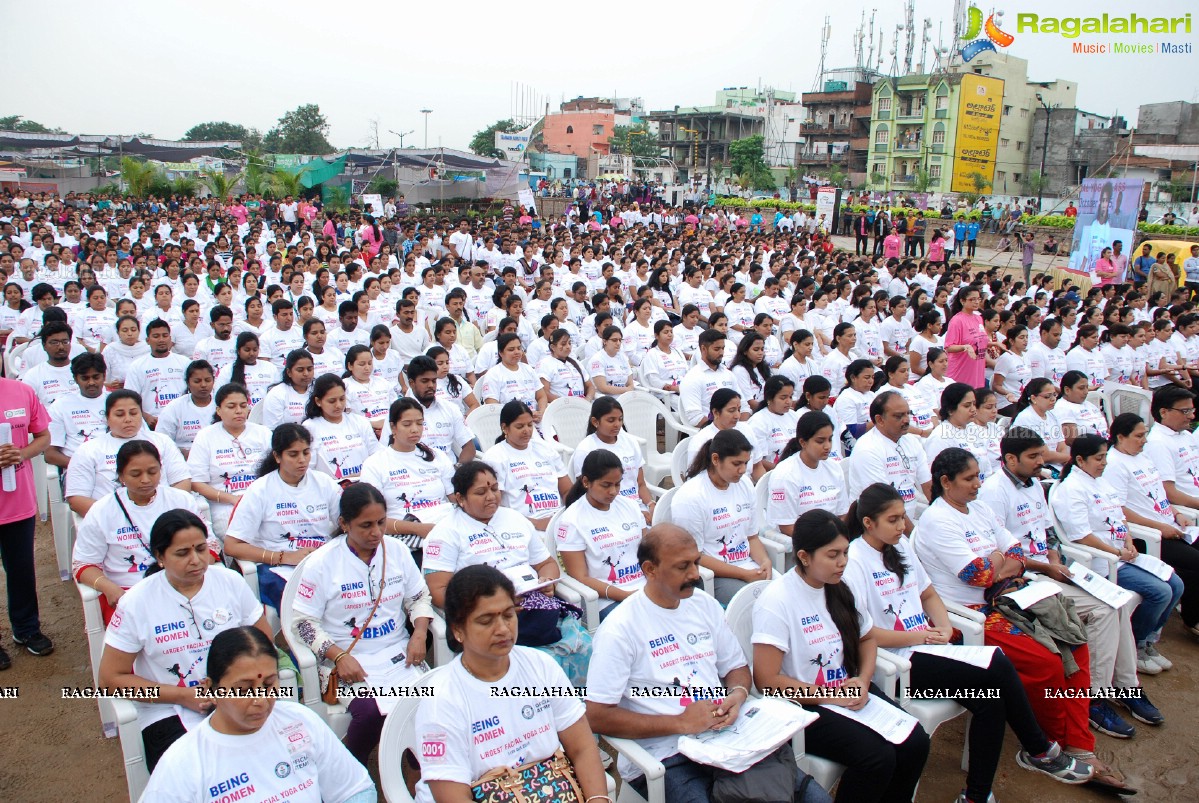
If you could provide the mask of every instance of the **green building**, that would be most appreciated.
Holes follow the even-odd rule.
[[[867,171],[867,182],[872,189],[949,192],[957,119],[961,75],[950,73],[935,73],[883,78],[873,85]],[[921,171],[927,173],[928,187],[918,186]]]

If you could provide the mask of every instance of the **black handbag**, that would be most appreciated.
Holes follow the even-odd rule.
[[[791,742],[788,741],[742,773],[736,773],[716,768],[710,797],[711,803],[791,803],[802,796],[796,794],[797,765]],[[812,778],[805,778],[805,785],[810,782]]]

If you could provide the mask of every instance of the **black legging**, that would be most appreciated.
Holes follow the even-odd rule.
[[[804,730],[807,753],[844,765],[846,769],[837,787],[836,803],[911,803],[929,752],[930,738],[918,723],[903,744],[895,745],[866,726],[818,706],[810,709],[820,717]],[[897,705],[871,683],[870,692],[891,705]]]
[[[1185,625],[1189,628],[1199,624],[1199,547],[1187,543],[1182,539],[1169,539],[1163,538],[1161,542],[1161,559],[1173,568],[1185,585],[1185,589],[1181,601],[1181,617]]]
[[[996,650],[990,668],[984,669],[944,657],[915,652],[909,655],[912,664],[911,688],[923,691],[938,690],[945,694],[966,690],[999,689],[999,699],[965,698],[954,700],[972,713],[968,736],[970,750],[966,784],[967,798],[976,801],[986,801],[990,795],[993,780],[999,764],[1006,725],[1010,725],[1025,751],[1038,756],[1050,749],[1050,743],[1038,724],[1015,668],[1002,651]]]

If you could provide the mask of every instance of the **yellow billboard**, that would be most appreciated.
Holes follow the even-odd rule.
[[[965,73],[961,79],[951,184],[951,192],[977,192],[972,174],[981,173],[987,181],[993,183],[1003,104],[1004,80],[972,73]]]

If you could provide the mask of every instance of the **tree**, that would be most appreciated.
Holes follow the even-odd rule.
[[[271,175],[271,180],[276,196],[282,198],[288,196],[297,197],[303,194],[305,189],[301,179],[302,175],[308,168],[306,167],[295,173],[280,169],[274,171]]]
[[[834,164],[829,169],[825,175],[831,186],[839,187],[844,183],[847,177],[847,173],[842,166]]]
[[[971,179],[972,190],[963,194],[969,205],[973,206],[992,184],[991,180],[982,173],[977,171],[967,174],[967,177]]]
[[[50,128],[42,124],[35,121],[24,119],[19,115],[11,115],[9,116],[0,117],[0,130],[16,131],[26,133],[46,133],[61,134],[66,133],[62,128]]]
[[[922,168],[918,168],[913,175],[913,191],[917,193],[923,193],[927,192],[932,182],[931,175],[927,169]]]
[[[219,141],[232,140],[243,141],[250,131],[244,126],[224,121],[216,121],[198,124],[189,129],[181,138],[185,141]]]
[[[153,166],[147,163],[139,161],[131,157],[124,157],[121,161],[121,177],[128,193],[133,196],[143,198],[149,195],[155,182],[161,178],[161,173]]]
[[[271,168],[267,163],[258,149],[245,148],[243,152],[246,158],[246,165],[243,175],[247,194],[267,196],[271,194],[272,189],[271,180]]]
[[[655,162],[661,155],[661,149],[656,142],[656,138],[649,130],[647,125],[643,122],[632,126],[615,125],[613,134],[608,140],[612,153],[634,156],[634,161],[643,160]]]
[[[1026,180],[1026,184],[1029,194],[1041,197],[1049,190],[1051,181],[1049,177],[1041,174],[1039,171],[1032,171],[1028,176]]]
[[[887,179],[885,174],[876,171],[870,172],[869,183],[873,189],[882,189],[886,186]]]
[[[223,201],[229,198],[232,194],[234,189],[243,176],[239,173],[231,176],[222,171],[201,171],[200,182],[207,187],[211,195]]]
[[[468,147],[470,151],[480,156],[495,158],[506,158],[506,154],[495,147],[495,133],[511,133],[521,130],[519,125],[511,119],[507,118],[499,121],[484,129],[477,132],[472,139]]]
[[[763,137],[759,134],[750,137],[737,140],[729,145],[729,159],[732,170],[739,177],[739,181],[743,186],[746,182],[756,190],[776,190],[776,183],[764,159]]]
[[[1184,180],[1179,177],[1176,177],[1167,182],[1159,182],[1158,187],[1159,191],[1163,191],[1169,194],[1172,202],[1178,203],[1181,202],[1190,203],[1192,183]]]
[[[335,148],[328,140],[329,123],[317,104],[304,104],[280,117],[276,126],[269,131],[263,140],[263,146],[266,151],[275,153],[324,154],[333,152]]]
[[[371,193],[376,193],[385,198],[394,197],[398,192],[398,182],[394,179],[380,174],[375,176],[370,182],[367,189]]]

